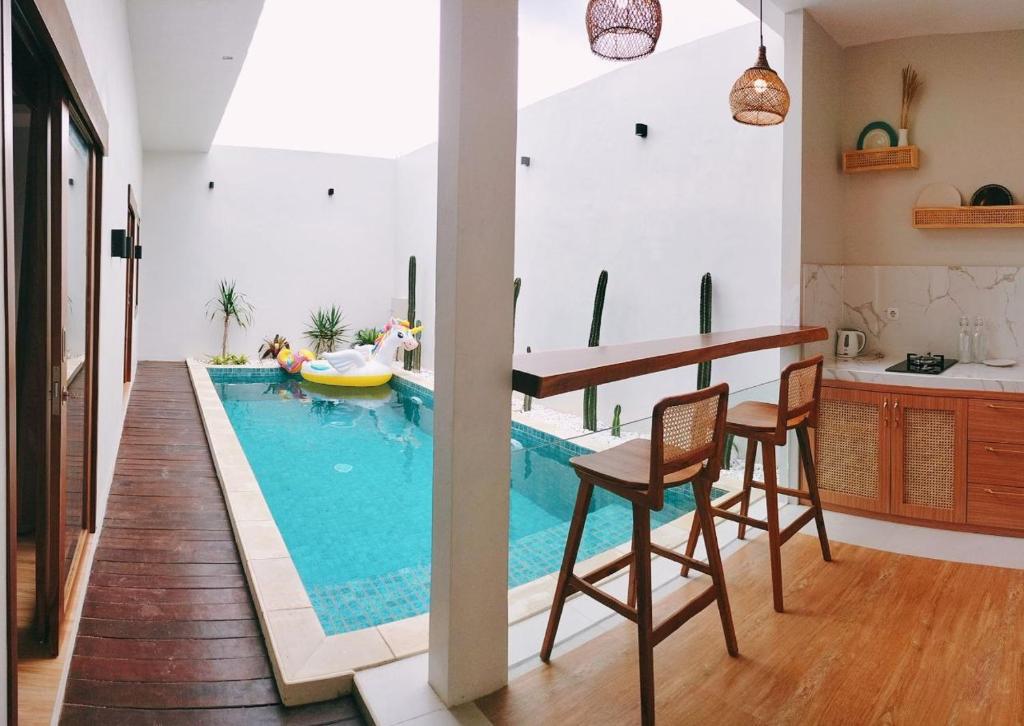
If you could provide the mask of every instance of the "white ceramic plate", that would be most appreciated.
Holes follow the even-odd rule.
[[[864,150],[871,149],[888,148],[892,146],[890,136],[884,129],[876,128],[868,132],[865,136],[863,146]]]
[[[941,183],[935,183],[927,186],[921,191],[918,197],[916,205],[918,207],[930,208],[941,207],[958,207],[962,206],[962,198],[958,189],[951,184]]]
[[[990,359],[982,361],[984,365],[994,367],[1010,367],[1016,365],[1016,361],[1012,359]]]

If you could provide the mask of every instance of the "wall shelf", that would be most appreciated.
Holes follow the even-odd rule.
[[[919,168],[919,150],[917,146],[909,146],[847,151],[843,153],[843,171],[847,174],[881,171],[910,170]]]
[[[913,209],[913,227],[921,229],[958,229],[1024,228],[1024,204],[1013,206],[971,206],[938,208],[918,207]]]

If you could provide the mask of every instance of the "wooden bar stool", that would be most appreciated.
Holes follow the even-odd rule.
[[[832,561],[817,484],[815,464],[807,430],[816,426],[821,384],[823,359],[821,355],[789,365],[782,373],[778,405],[751,401],[741,403],[729,410],[726,426],[726,433],[747,439],[743,490],[711,509],[712,515],[739,523],[738,539],[745,539],[746,527],[755,527],[768,532],[774,606],[776,611],[783,612],[781,561],[781,546],[813,518],[816,524],[823,560]],[[777,480],[775,446],[785,446],[788,430],[796,430],[800,456],[808,491],[779,486]],[[778,512],[778,493],[810,501],[810,508],[780,532]],[[752,488],[763,489],[766,494],[767,521],[747,517]],[[761,447],[765,482],[753,481],[756,452],[759,443]],[[692,558],[702,527],[692,526],[685,553]],[[685,577],[692,565],[683,563],[682,573]],[[738,503],[741,507],[738,514],[728,510]]]
[[[710,487],[718,479],[722,457],[729,387],[723,384],[693,393],[663,400],[654,407],[651,440],[632,440],[606,451],[573,458],[571,462],[581,480],[540,657],[545,662],[549,662],[565,600],[571,593],[582,592],[637,624],[638,630],[642,724],[654,724],[653,647],[712,602],[717,602],[727,649],[735,657],[738,653],[711,510]],[[573,574],[594,486],[601,487],[633,503],[633,536],[631,552],[583,576]],[[696,504],[695,524],[703,530],[708,552],[708,564],[655,545],[650,542],[650,513],[664,508],[664,489],[692,482]],[[652,621],[651,556],[652,552],[709,575],[712,583],[691,601],[655,626]],[[595,586],[598,582],[627,566],[631,568],[628,602],[623,602]]]

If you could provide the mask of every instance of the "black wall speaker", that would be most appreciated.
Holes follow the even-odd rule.
[[[129,254],[131,239],[127,234],[126,229],[113,229],[111,232],[111,257],[128,258]]]

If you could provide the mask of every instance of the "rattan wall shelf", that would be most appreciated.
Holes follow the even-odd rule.
[[[972,206],[937,208],[918,207],[913,209],[913,227],[923,229],[949,229],[956,228],[965,229],[978,228],[982,229],[1001,228],[1024,228],[1024,204],[1014,206]]]
[[[843,153],[843,172],[849,174],[878,171],[910,170],[919,168],[919,150],[917,146],[909,146],[847,151]]]

